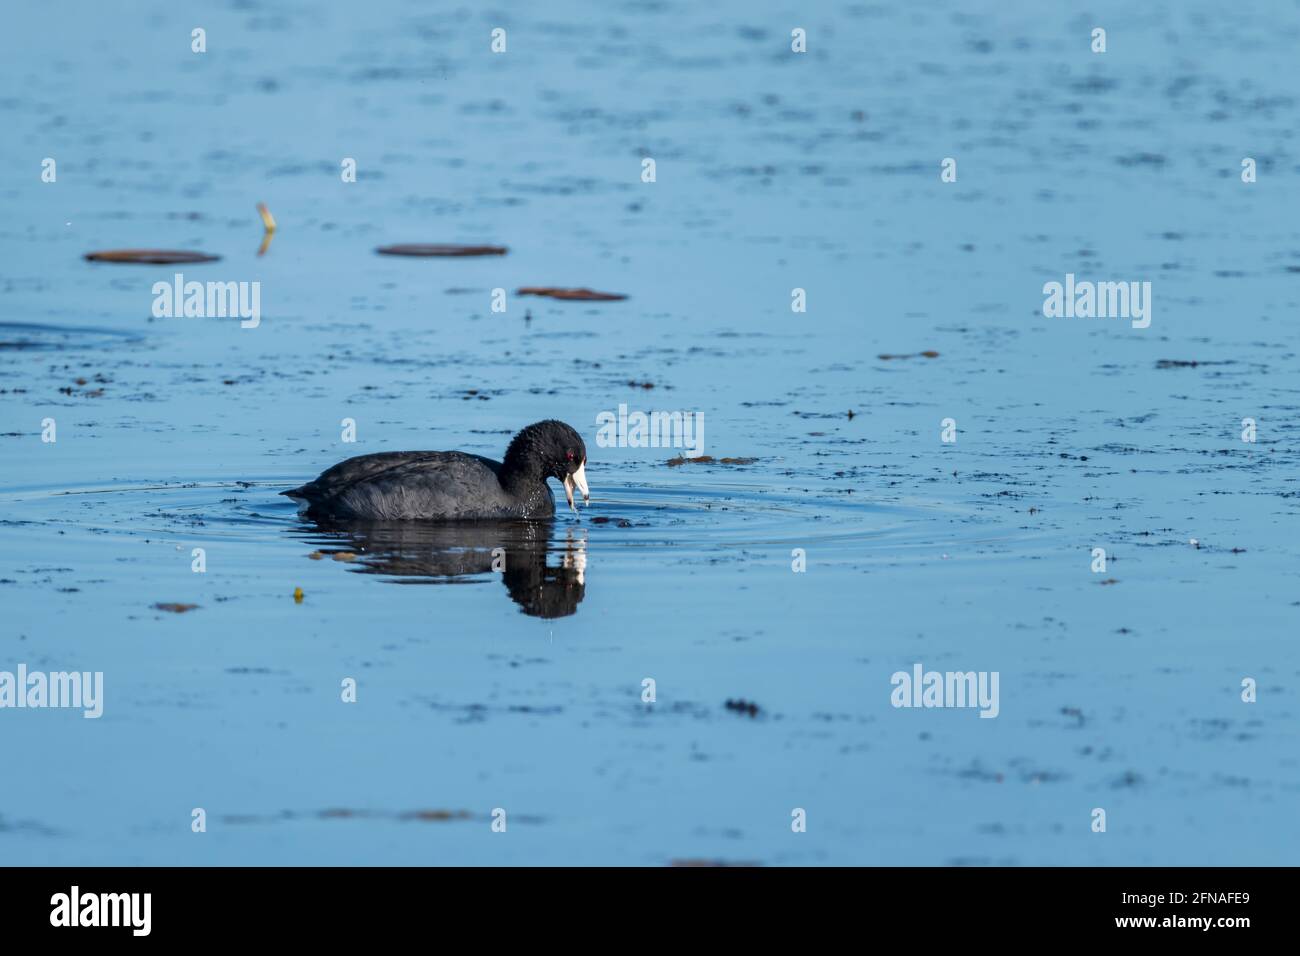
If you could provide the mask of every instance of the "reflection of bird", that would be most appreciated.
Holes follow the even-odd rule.
[[[512,440],[501,462],[461,452],[392,452],[353,457],[323,472],[316,480],[281,494],[307,502],[308,515],[375,520],[465,520],[551,517],[554,513],[554,500],[546,482],[551,476],[562,481],[570,508],[574,508],[574,489],[590,500],[585,474],[586,448],[576,431],[560,421],[548,420],[525,427]]]
[[[503,580],[512,599],[520,605],[525,614],[551,619],[573,614],[585,595],[585,573],[586,563],[585,540],[579,539],[575,542],[570,536],[561,566],[547,565],[545,551],[507,551]]]
[[[395,583],[453,583],[456,578],[499,571],[510,596],[527,615],[554,618],[573,614],[585,595],[586,541],[569,531],[560,565],[546,564],[552,522],[506,521],[448,522],[360,522],[337,519],[319,519],[314,529],[358,558],[348,566],[357,571],[400,579]]]

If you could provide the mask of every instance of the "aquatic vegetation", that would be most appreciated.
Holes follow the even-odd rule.
[[[599,292],[584,288],[526,287],[517,290],[517,295],[545,297],[567,301],[618,301],[625,300],[629,297],[624,294]]]
[[[175,602],[161,602],[153,605],[154,609],[166,612],[178,614],[182,614],[199,608],[198,604]]]
[[[484,245],[432,244],[396,244],[377,248],[376,252],[382,255],[417,257],[459,257],[502,256],[507,254],[507,248],[502,246]]]
[[[201,252],[145,249],[125,249],[100,251],[85,254],[84,258],[89,261],[102,262],[160,265],[187,264],[211,262],[219,261],[220,257]]]
[[[878,358],[885,361],[896,360],[904,360],[919,357],[930,359],[939,357],[939,352],[931,350],[928,350],[917,353],[905,354],[880,354]],[[854,414],[850,411],[850,417]]]
[[[707,455],[692,457],[677,456],[664,462],[670,467],[679,467],[686,464],[715,464],[738,465],[749,465],[754,463],[759,459],[750,457],[727,457],[717,458]]]

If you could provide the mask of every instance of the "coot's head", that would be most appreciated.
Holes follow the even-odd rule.
[[[507,470],[539,475],[543,479],[554,477],[563,483],[569,507],[574,509],[574,489],[582,494],[584,502],[590,501],[585,472],[587,454],[584,442],[576,431],[565,423],[555,420],[547,420],[527,426],[516,435],[507,450],[503,464]]]

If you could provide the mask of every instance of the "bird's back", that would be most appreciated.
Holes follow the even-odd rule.
[[[309,512],[372,520],[405,519],[462,519],[530,517],[528,503],[518,501],[505,492],[498,478],[501,464],[489,459],[460,452],[415,451],[383,453],[354,457],[329,468],[314,481],[282,494],[308,502]]]

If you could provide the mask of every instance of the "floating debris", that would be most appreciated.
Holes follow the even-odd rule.
[[[105,394],[105,390],[101,385],[106,384],[110,381],[97,373],[94,380],[100,387],[92,388],[85,391],[82,394],[87,397],[101,397]],[[58,388],[58,393],[71,396],[77,391],[75,387],[83,387],[91,383],[85,377],[79,377],[74,380],[74,386],[63,386]]]
[[[755,861],[732,861],[709,859],[686,858],[670,860],[669,867],[695,868],[729,867],[756,867],[762,865]]]
[[[477,819],[469,810],[423,809],[398,811],[340,808],[327,808],[315,811],[297,811],[285,810],[275,814],[264,815],[250,814],[230,814],[222,818],[224,823],[237,825],[246,824],[261,824],[308,819],[329,820],[385,820],[431,822],[463,821]],[[525,817],[514,815],[510,822],[541,822],[539,818],[531,816]]]
[[[197,263],[219,261],[220,257],[204,253],[187,251],[134,249],[99,251],[85,254],[84,258],[89,261],[123,263],[164,265]]]
[[[625,300],[629,297],[624,294],[599,292],[584,288],[526,287],[517,290],[517,295],[523,296],[527,295],[543,297],[548,297],[559,300],[580,301],[616,301]]]
[[[293,593],[293,600],[298,604],[302,604],[304,597],[304,593],[300,587],[296,587]]]
[[[904,360],[919,357],[930,359],[939,357],[939,352],[931,350],[928,350],[917,353],[899,354],[880,354],[878,358],[885,361],[894,360]]]
[[[705,455],[691,458],[680,456],[670,459],[665,463],[670,467],[677,467],[687,463],[696,464],[714,463],[732,465],[747,465],[755,463],[758,459],[754,458],[727,457],[716,459],[712,456]]]
[[[1062,715],[1073,718],[1077,721],[1077,726],[1082,727],[1085,722],[1085,718],[1081,709],[1076,707],[1064,706],[1059,710]]]
[[[1233,360],[1210,361],[1196,360],[1177,360],[1161,359],[1156,362],[1156,369],[1191,368],[1195,368],[1200,366],[1236,364]]]
[[[745,714],[752,718],[758,715],[760,708],[756,703],[742,699],[728,699],[725,703],[725,707],[730,710]]]
[[[1126,770],[1124,774],[1114,780],[1112,786],[1116,788],[1136,787],[1142,784],[1143,778],[1136,772],[1132,770]]]
[[[264,234],[261,243],[257,252],[257,256],[262,257],[269,248],[271,242],[276,229],[276,222],[265,203],[258,202],[257,209],[264,226]]]
[[[263,222],[266,233],[273,233],[276,229],[276,222],[265,203],[258,202],[256,207]]]
[[[506,255],[507,247],[486,245],[432,244],[396,244],[377,248],[376,253],[383,255],[426,257],[454,257],[495,256]]]
[[[434,821],[443,821],[473,819],[473,815],[469,811],[463,810],[450,811],[446,810],[416,810],[399,813],[396,819],[403,820]]]
[[[197,604],[170,602],[160,602],[153,605],[153,609],[166,612],[180,614],[199,608]]]

